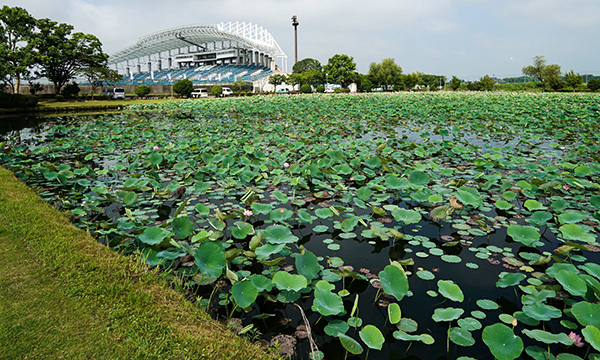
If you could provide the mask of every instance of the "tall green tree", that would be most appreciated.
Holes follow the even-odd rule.
[[[484,77],[480,78],[479,82],[481,85],[481,90],[487,91],[491,91],[494,89],[495,83],[494,79],[493,79],[486,74]]]
[[[324,80],[323,68],[318,60],[310,58],[306,58],[294,64],[292,73],[290,76],[294,84],[306,84],[315,85],[322,84]]]
[[[328,60],[328,64],[324,66],[324,70],[330,82],[338,83],[342,85],[344,88],[354,80],[355,76],[356,64],[353,59],[354,58],[344,54],[336,54]]]
[[[32,50],[32,38],[35,31],[36,20],[25,9],[18,7],[11,7],[4,5],[0,11],[0,74],[3,83],[11,89],[13,93],[18,93],[22,78],[28,76],[37,58]]]
[[[375,84],[382,87],[386,90],[388,90],[393,86],[402,82],[402,68],[396,64],[394,58],[386,58],[388,59],[383,59],[381,63],[376,63],[374,62],[370,64],[369,72],[368,74],[370,79],[375,82]]]
[[[322,67],[321,63],[317,60],[312,58],[306,58],[302,60],[297,62],[292,68],[293,72],[297,74],[306,72],[311,70],[315,70],[322,71]]]
[[[457,91],[459,88],[462,82],[458,77],[454,76],[453,76],[450,82],[450,87],[453,91]]]
[[[546,64],[546,60],[544,56],[535,56],[533,60],[533,65],[523,67],[522,71],[524,75],[530,76],[535,78],[541,82],[542,86],[542,91],[546,93],[546,85],[551,84],[560,84],[560,66],[555,64],[549,65]]]
[[[278,86],[282,84],[287,81],[287,76],[283,74],[274,74],[269,77],[269,84],[273,85],[274,89],[275,91],[277,87]]]
[[[421,74],[417,73],[413,72],[413,73],[402,76],[402,80],[407,90],[412,90],[419,82],[419,75]]]
[[[105,66],[108,57],[102,50],[102,45],[98,38],[93,35],[77,32],[73,33],[73,26],[67,24],[54,22],[49,19],[42,19],[38,21],[38,29],[39,33],[33,42],[35,51],[39,57],[38,72],[39,75],[45,77],[53,83],[55,87],[55,93],[59,94],[62,87],[72,79],[74,79],[79,69],[85,67],[100,67]]]
[[[570,87],[574,90],[573,91],[574,93],[575,89],[583,84],[583,78],[578,72],[576,75],[572,69],[570,72],[565,73],[565,81],[569,87]]]

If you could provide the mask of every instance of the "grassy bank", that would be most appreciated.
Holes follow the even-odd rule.
[[[100,245],[85,232],[72,226],[66,217],[42,201],[32,190],[16,179],[10,171],[0,167],[0,328],[0,359],[251,359],[272,359],[276,357],[263,352],[259,347],[233,335],[185,299],[182,294],[172,289],[164,276],[110,250]]]
[[[36,107],[26,108],[16,108],[0,109],[0,114],[29,113],[58,113],[74,111],[91,111],[96,110],[101,111],[122,109],[126,105],[153,103],[172,102],[181,101],[182,99],[172,98],[164,98],[160,99],[145,99],[123,100],[113,100],[59,101],[52,99],[45,99],[41,100]]]

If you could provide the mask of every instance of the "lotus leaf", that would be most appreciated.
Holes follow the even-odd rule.
[[[408,281],[406,275],[403,270],[393,265],[388,265],[378,274],[380,279],[383,290],[387,293],[394,296],[400,302],[404,296],[408,293]]]
[[[311,309],[319,313],[324,316],[334,315],[338,315],[344,311],[343,301],[341,297],[331,291],[336,287],[325,280],[321,280],[315,285],[314,296],[314,301]]]
[[[524,348],[522,339],[514,334],[513,330],[504,324],[498,323],[485,327],[482,334],[482,340],[488,347],[497,360],[512,360],[518,358],[522,353]]]
[[[540,236],[539,230],[537,228],[529,226],[524,226],[512,224],[507,228],[507,234],[513,238],[514,240],[519,242],[527,246],[531,246],[535,242],[539,240]]]
[[[472,336],[470,332],[463,328],[459,327],[455,327],[450,329],[448,334],[451,341],[456,344],[460,346],[464,346],[466,347],[474,345],[475,341]]]
[[[529,337],[538,341],[542,342],[546,344],[550,344],[561,343],[568,346],[573,344],[573,340],[566,334],[562,333],[557,334],[553,334],[542,330],[534,330],[524,329],[523,333]]]
[[[570,224],[562,225],[559,229],[565,239],[571,240],[580,241],[591,243],[595,242],[596,237],[588,233],[582,228],[576,224],[568,223]]]
[[[349,329],[350,328],[346,321],[339,320],[330,320],[324,329],[325,333],[330,336],[337,337],[340,335],[345,335],[346,333]]]
[[[286,244],[295,242],[299,239],[291,233],[290,229],[282,225],[271,225],[264,230],[263,237],[267,243],[272,244]]]
[[[401,319],[401,311],[400,306],[396,303],[390,303],[388,307],[388,316],[391,324],[397,324]]]
[[[571,311],[573,315],[581,325],[586,326],[591,325],[600,328],[600,304],[591,303],[583,301],[577,303],[572,306]]]
[[[600,351],[600,330],[596,327],[592,325],[588,325],[582,330],[582,334],[583,334],[585,339],[592,347],[598,351]]]
[[[446,321],[452,321],[457,319],[464,313],[464,309],[456,308],[449,307],[447,308],[437,308],[434,310],[434,314],[432,315],[432,319],[437,322]]]
[[[149,227],[144,230],[144,232],[138,236],[139,240],[148,245],[155,245],[159,244],[166,238],[171,237],[172,233],[162,228],[158,227]]]
[[[456,198],[462,203],[466,205],[470,205],[475,208],[479,208],[483,203],[481,195],[477,189],[471,187],[463,186],[458,189],[456,194]]]
[[[459,286],[452,281],[448,280],[439,280],[437,284],[438,286],[438,292],[445,297],[453,301],[460,302],[464,301],[464,295],[462,291]]]
[[[354,355],[357,355],[362,354],[363,350],[362,346],[357,341],[350,337],[346,335],[341,334],[337,336],[339,338],[342,345],[347,351]]]
[[[417,223],[422,220],[421,214],[414,210],[410,210],[398,208],[393,211],[392,210],[392,215],[396,221],[400,221],[405,225],[414,224],[412,223]]]
[[[587,286],[585,281],[581,279],[577,273],[570,271],[566,270],[562,270],[555,276],[556,280],[562,285],[564,289],[570,293],[575,296],[584,296],[587,291]]]
[[[306,250],[303,254],[298,254],[295,257],[295,262],[296,268],[299,274],[304,276],[309,282],[314,279],[318,278],[320,272],[322,268],[319,264],[317,257],[310,251]]]
[[[201,273],[216,278],[220,276],[225,266],[226,259],[223,247],[220,243],[210,241],[202,242],[194,252],[195,263],[198,267]]]
[[[548,321],[555,318],[559,318],[562,316],[562,312],[560,310],[546,304],[537,302],[539,303],[535,303],[528,305],[524,305],[522,309],[525,314],[531,318],[536,320],[543,321]]]
[[[518,285],[521,281],[525,279],[526,277],[524,274],[520,273],[506,273],[496,282],[496,286],[500,288],[505,288],[509,286],[513,286]]]
[[[256,299],[258,295],[258,289],[251,280],[246,280],[234,283],[231,289],[231,293],[238,306],[242,308],[246,308],[252,305]]]
[[[367,325],[358,333],[361,339],[368,347],[372,349],[381,350],[385,339],[382,334],[380,330],[376,327],[372,325]]]

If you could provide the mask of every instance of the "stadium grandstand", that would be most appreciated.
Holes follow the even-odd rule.
[[[246,22],[227,22],[229,23],[188,25],[164,30],[142,37],[136,43],[109,56],[109,66],[115,69],[124,76],[118,85],[167,85],[182,79],[190,79],[195,85],[212,84],[230,84],[239,80],[246,82],[255,82],[276,71],[287,70],[287,57],[272,35],[264,28]],[[280,65],[276,64],[276,60],[280,60]]]

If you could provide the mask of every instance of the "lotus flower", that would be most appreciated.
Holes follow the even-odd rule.
[[[153,148],[153,150],[159,150],[159,147],[155,145]]]
[[[288,166],[289,168],[290,164],[286,162],[285,163],[284,161],[283,166],[287,168]]]
[[[566,191],[568,191],[570,188],[571,187],[567,184],[565,184],[561,187]]]
[[[574,332],[570,332],[570,334],[568,335],[571,340],[573,340],[575,346],[579,347],[583,347],[584,346],[584,342],[582,342],[582,337]]]
[[[252,216],[254,215],[252,211],[248,209],[244,210],[243,214],[246,216]]]
[[[284,209],[282,208],[280,208],[280,213],[283,214],[284,213]]]

